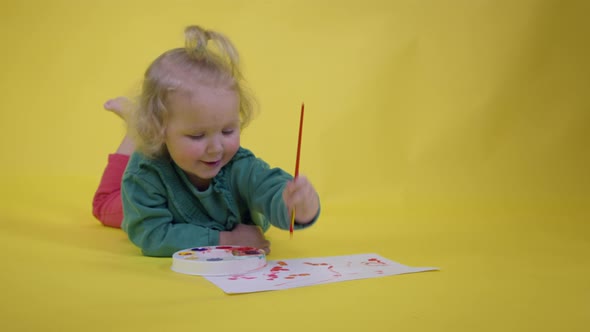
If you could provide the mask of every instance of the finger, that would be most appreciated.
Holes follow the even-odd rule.
[[[288,193],[292,193],[297,187],[296,180],[298,179],[294,179],[290,181],[288,181],[286,186],[286,190]]]
[[[286,190],[283,193],[283,200],[289,211],[292,209],[295,204],[293,200],[293,195],[295,194]]]
[[[289,197],[289,201],[292,205],[293,206],[298,206],[302,204],[305,200],[306,195],[305,191],[301,190],[299,190],[295,192]]]
[[[294,179],[294,185],[297,189],[301,189],[302,188],[309,185],[310,182],[309,181],[306,176],[301,175]]]
[[[270,251],[271,242],[268,240],[264,238],[261,242],[259,249],[262,249],[268,254]]]

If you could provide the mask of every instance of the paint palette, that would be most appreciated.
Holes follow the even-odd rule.
[[[198,247],[182,250],[177,252],[172,256],[173,260],[171,269],[176,272],[193,275],[212,276],[237,275],[254,271],[266,266],[266,256],[264,250],[250,247],[236,246],[208,246],[206,247]]]

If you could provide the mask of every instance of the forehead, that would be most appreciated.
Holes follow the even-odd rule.
[[[228,86],[214,85],[196,84],[187,89],[179,89],[171,92],[168,97],[168,103],[171,119],[179,117],[205,117],[199,121],[204,121],[212,117],[239,117],[239,94],[235,90]]]

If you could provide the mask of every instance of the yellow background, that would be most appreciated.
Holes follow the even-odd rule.
[[[244,1],[2,0],[0,6],[1,73],[0,78],[0,141],[2,154],[0,185],[0,329],[7,331],[178,331],[185,330],[296,331],[336,330],[415,331],[586,331],[590,322],[590,156],[590,60],[588,1],[498,0],[399,1],[255,0]],[[115,150],[125,131],[121,120],[101,109],[106,98],[135,92],[146,65],[164,50],[182,45],[182,28],[194,23],[226,33],[238,47],[249,83],[258,97],[261,111],[243,135],[243,145],[274,165],[293,171],[300,102],[307,104],[300,172],[311,178],[321,195],[323,214],[317,225],[290,238],[286,232],[271,230],[272,259],[340,255],[374,252],[410,266],[439,266],[441,271],[331,284],[282,291],[229,296],[205,280],[170,272],[170,259],[143,258],[120,230],[104,228],[91,216],[91,201],[108,155]]]

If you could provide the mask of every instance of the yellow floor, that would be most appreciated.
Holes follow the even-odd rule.
[[[0,319],[6,331],[171,331],[206,329],[253,331],[303,331],[338,330],[351,331],[369,328],[376,331],[585,331],[589,322],[589,242],[588,209],[577,207],[485,207],[457,209],[425,206],[419,209],[393,210],[384,206],[327,204],[318,227],[298,233],[290,240],[287,232],[273,230],[269,233],[274,249],[269,259],[326,256],[374,252],[407,265],[441,267],[440,271],[345,282],[279,291],[228,296],[203,278],[174,273],[169,268],[172,260],[142,257],[120,230],[102,227],[91,217],[85,200],[95,179],[67,177],[3,179],[12,194],[2,196],[4,202],[0,238],[2,257],[2,299]]]
[[[9,0],[0,2],[0,38],[2,42],[0,88],[0,331],[588,331],[590,324],[590,62],[588,1],[530,0],[511,1],[299,0],[137,1]],[[115,150],[125,131],[120,119],[102,110],[102,103],[111,96],[133,94],[149,62],[166,49],[182,46],[182,29],[192,23],[226,32],[239,49],[248,81],[259,101],[261,111],[242,136],[242,143],[273,165],[293,170],[300,102],[305,102],[306,110],[300,172],[312,179],[322,199],[322,215],[316,226],[289,237],[288,233],[271,229],[272,259],[375,253],[409,266],[438,266],[440,271],[361,280],[255,294],[227,295],[204,279],[171,272],[171,259],[143,257],[120,230],[102,227],[91,215],[91,201],[109,153]]]

